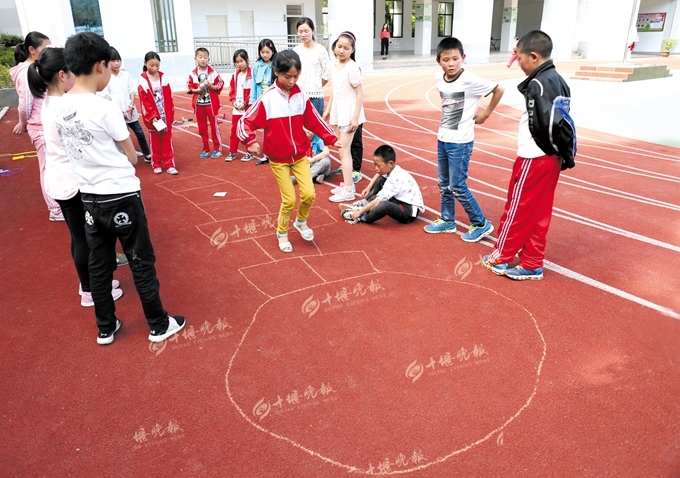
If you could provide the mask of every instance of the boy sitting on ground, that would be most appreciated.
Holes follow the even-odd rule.
[[[352,224],[359,222],[372,223],[388,215],[402,224],[412,223],[416,218],[419,212],[424,212],[424,205],[420,189],[412,175],[396,164],[396,154],[393,148],[387,145],[382,145],[375,150],[373,159],[376,170],[376,174],[368,185],[360,194],[366,198],[350,204],[340,204],[341,214],[347,223]]]

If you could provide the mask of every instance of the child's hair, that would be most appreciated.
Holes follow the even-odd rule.
[[[385,22],[382,27],[381,30],[385,30],[385,28],[386,26],[388,31],[389,29],[389,24],[386,22]]]
[[[301,62],[299,56],[295,51],[291,50],[284,50],[276,55],[273,64],[273,70],[277,73],[284,73],[288,72],[292,67],[296,68],[300,72],[302,67]]]
[[[118,51],[113,47],[111,47],[111,61],[122,61],[122,59]]]
[[[309,26],[312,31],[312,40],[315,40],[315,36],[314,34],[315,30],[315,26],[314,23],[312,19],[308,17],[301,17],[298,21],[296,25],[296,31],[301,25],[306,24]]]
[[[143,71],[145,72],[147,71],[146,62],[147,62],[153,59],[157,60],[160,62],[161,60],[159,54],[154,51],[148,51],[144,58],[144,62]]]
[[[195,50],[195,57],[197,56],[199,52],[201,52],[206,53],[209,57],[209,51],[207,48],[203,47],[200,47]]]
[[[41,53],[38,60],[29,66],[27,72],[27,77],[29,88],[33,96],[38,98],[42,98],[50,85],[56,84],[59,71],[69,72],[65,59],[63,48],[45,48]]]
[[[111,48],[108,42],[101,36],[92,32],[82,32],[68,38],[65,45],[64,52],[65,59],[69,69],[77,76],[85,75],[89,75],[93,72],[94,65],[104,60],[108,66],[112,56]]]
[[[461,56],[465,55],[462,43],[457,38],[453,37],[444,37],[438,45],[436,58],[439,62],[441,54],[447,51],[454,50],[458,50]]]
[[[236,63],[237,59],[237,58],[241,58],[247,62],[249,60],[247,51],[244,49],[239,49],[234,52],[233,59],[234,64]]]
[[[24,42],[20,43],[15,46],[14,53],[15,63],[18,64],[23,62],[30,57],[29,47],[33,47],[35,49],[39,48],[45,40],[49,40],[48,36],[36,31],[31,31],[26,36]]]
[[[540,30],[532,30],[521,37],[517,44],[518,51],[527,54],[534,52],[543,58],[548,59],[550,58],[553,46],[551,38],[544,32]]]
[[[392,161],[396,163],[396,152],[391,146],[387,145],[381,145],[374,151],[374,156],[381,158],[384,163],[388,163],[388,162]]]
[[[334,43],[332,49],[334,50],[336,45],[339,38],[343,37],[349,40],[353,49],[353,51],[350,55],[350,59],[354,61],[355,60],[356,46],[356,39],[353,33],[352,33],[348,31],[343,31],[345,32],[340,33]]]
[[[274,61],[273,60],[277,54],[277,51],[275,46],[272,40],[267,38],[264,38],[259,42],[258,47],[258,60],[261,60],[260,51],[265,47],[269,48],[272,52],[272,58],[270,58],[270,61]]]

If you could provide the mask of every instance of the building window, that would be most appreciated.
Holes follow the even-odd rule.
[[[175,22],[174,5],[173,0],[151,0],[153,21],[157,52],[178,52],[178,47],[177,34]]]
[[[403,0],[393,0],[391,1],[385,1],[385,20],[390,26],[391,36],[394,38],[403,38]]]
[[[444,37],[451,36],[452,34],[453,13],[454,9],[454,3],[438,3],[438,37]]]
[[[412,20],[411,22],[412,26],[412,37],[415,38],[415,34],[416,16],[416,0],[413,0],[412,3],[412,16],[411,14]]]
[[[76,34],[85,31],[93,32],[103,37],[104,35],[99,4],[98,0],[70,0],[71,7],[75,30]]]

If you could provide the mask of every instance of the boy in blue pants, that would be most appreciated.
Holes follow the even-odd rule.
[[[74,171],[79,177],[79,184],[85,212],[85,232],[90,251],[89,263],[91,288],[98,329],[97,343],[101,345],[111,344],[122,323],[115,315],[115,307],[111,291],[113,272],[116,268],[115,240],[120,240],[127,258],[150,331],[148,339],[152,342],[161,342],[181,330],[186,324],[183,316],[168,316],[161,301],[155,267],[155,257],[141,196],[140,183],[133,166],[138,161],[124,118],[115,104],[94,94],[107,86],[111,75],[110,62],[112,56],[111,47],[100,35],[85,31],[71,37],[66,42],[64,54],[67,65],[76,78],[74,87],[62,97],[55,120],[60,138]]]
[[[485,217],[476,199],[467,186],[468,169],[474,142],[474,125],[484,123],[499,102],[504,92],[503,87],[462,69],[465,56],[462,43],[457,38],[447,37],[440,42],[437,49],[437,61],[444,73],[438,73],[436,79],[442,103],[442,117],[438,133],[438,181],[441,197],[441,217],[423,228],[426,233],[456,233],[455,216],[455,199],[459,201],[465,210],[471,223],[469,230],[460,237],[466,242],[476,242],[493,232],[493,226]],[[480,98],[492,94],[492,98],[483,113],[477,113]]]

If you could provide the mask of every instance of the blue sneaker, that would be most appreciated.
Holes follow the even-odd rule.
[[[516,267],[506,270],[505,275],[509,278],[515,280],[543,280],[543,268],[539,268],[532,270],[526,269],[518,265]]]
[[[222,152],[217,150],[212,153],[211,158],[216,159],[222,156]]]
[[[490,234],[494,229],[493,225],[487,220],[486,220],[483,226],[470,226],[470,227],[467,233],[462,234],[461,239],[465,242],[475,242],[479,241]]]
[[[445,221],[439,218],[431,224],[429,224],[424,227],[424,231],[428,233],[434,234],[439,233],[456,233],[456,227],[455,222],[451,221]]]
[[[205,159],[209,157],[210,153],[208,151],[204,151],[199,155],[200,159]]]
[[[361,172],[357,171],[353,171],[352,174],[352,182],[356,184],[356,183],[360,182],[363,178]]]
[[[507,272],[509,267],[507,263],[502,264],[498,264],[494,262],[490,259],[489,255],[485,255],[482,259],[482,265],[486,268],[490,270],[497,275],[506,275],[506,270]]]

